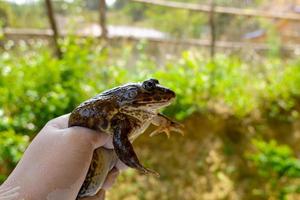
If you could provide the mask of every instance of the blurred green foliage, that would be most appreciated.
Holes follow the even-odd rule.
[[[293,154],[292,149],[286,145],[280,145],[274,140],[269,141],[271,142],[266,142],[262,140],[254,140],[253,143],[256,148],[256,152],[248,155],[248,159],[253,163],[257,170],[257,173],[260,178],[256,180],[260,187],[255,189],[254,192],[256,195],[265,196],[272,196],[277,199],[287,199],[287,195],[291,193],[300,193],[300,182],[298,178],[300,177],[300,160],[296,158]]]
[[[69,37],[59,41],[64,54],[62,59],[55,58],[47,46],[41,42],[35,42],[33,46],[21,41],[15,44],[11,40],[5,43],[0,54],[0,140],[0,171],[2,180],[8,175],[22,154],[29,141],[43,126],[46,122],[55,117],[72,111],[82,101],[106,89],[129,82],[141,81],[151,77],[157,78],[164,85],[173,89],[177,95],[176,101],[163,112],[180,120],[186,120],[196,114],[204,116],[217,116],[225,119],[234,119],[240,122],[275,120],[281,122],[290,123],[298,119],[298,101],[300,93],[300,75],[299,60],[281,60],[274,57],[258,61],[246,62],[237,57],[218,54],[214,60],[207,59],[205,55],[195,51],[185,51],[178,57],[167,59],[163,65],[147,54],[148,47],[147,42],[142,42],[135,45],[122,44],[122,48],[109,46],[94,39],[81,39],[74,37]],[[248,159],[257,169],[256,178],[263,181],[272,188],[264,191],[266,195],[285,196],[285,194],[298,192],[298,182],[293,180],[298,176],[299,162],[287,147],[282,147],[273,142],[267,143],[258,141],[254,143],[259,150]],[[231,181],[226,172],[218,171],[223,176],[222,180]],[[196,149],[200,150],[197,143]],[[181,183],[176,183],[179,188]],[[280,187],[280,191],[275,189]]]
[[[237,57],[218,55],[214,61],[206,59],[204,55],[193,52],[183,52],[181,58],[168,60],[164,66],[157,67],[155,61],[144,53],[146,44],[141,43],[135,47],[129,46],[118,52],[106,48],[92,39],[79,39],[69,38],[61,42],[64,56],[61,60],[54,58],[50,51],[44,48],[42,44],[37,44],[34,50],[30,51],[25,43],[18,44],[18,50],[14,52],[3,52],[0,56],[1,71],[0,82],[0,90],[2,94],[0,98],[1,107],[5,120],[1,122],[0,129],[5,130],[10,127],[22,131],[38,130],[46,121],[54,117],[70,111],[79,103],[86,98],[111,87],[133,81],[140,81],[150,77],[158,78],[162,84],[175,89],[178,97],[175,103],[165,111],[181,120],[195,112],[223,114],[238,117],[245,117],[255,113],[257,117],[263,118],[268,117],[280,117],[284,120],[292,120],[299,115],[296,107],[297,99],[300,94],[300,83],[299,60],[285,62],[275,59],[266,60],[254,67],[251,63],[246,63]],[[115,56],[119,59],[110,59],[111,55]],[[7,43],[7,48],[11,45]]]
[[[11,8],[8,3],[5,2],[1,2],[0,5],[0,17],[1,25],[0,27],[5,26],[6,26],[11,23],[13,17],[13,13]]]
[[[47,16],[45,10],[45,6],[43,1],[36,1],[33,3],[23,4],[19,4],[11,2],[5,1],[0,1],[0,20],[4,21],[4,26],[7,27],[16,27],[37,28],[44,28],[48,27],[48,23]]]
[[[20,159],[27,146],[29,141],[29,137],[25,135],[20,135],[16,134],[13,130],[7,130],[9,131],[4,131],[0,132],[0,182],[4,181],[11,170],[17,163]]]

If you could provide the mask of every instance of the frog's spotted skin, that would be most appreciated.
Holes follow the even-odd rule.
[[[182,133],[181,125],[158,113],[159,109],[170,104],[175,97],[175,93],[171,90],[160,85],[156,79],[150,79],[140,83],[132,83],[128,84],[108,90],[100,94],[95,97],[84,102],[75,109],[72,113],[69,120],[69,126],[81,126],[107,133],[113,137],[114,150],[106,150],[102,148],[97,149],[94,153],[92,161],[84,183],[81,188],[78,197],[94,196],[101,188],[107,174],[114,165],[118,158],[128,166],[136,169],[143,173],[158,175],[155,171],[148,169],[141,165],[134,151],[131,143],[152,123],[159,127],[150,135],[154,135],[160,132],[165,132],[169,137],[169,131],[176,131]]]

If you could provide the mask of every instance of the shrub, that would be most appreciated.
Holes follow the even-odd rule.
[[[300,174],[300,160],[296,158],[293,154],[292,150],[286,145],[279,145],[276,141],[272,140],[268,142],[261,140],[254,140],[253,143],[256,149],[256,152],[249,154],[248,158],[254,166],[257,174],[255,175],[257,183],[260,187],[254,189],[254,193],[261,196],[267,196],[272,197],[278,199],[286,199],[287,195],[295,193],[300,193],[300,184],[299,180]]]
[[[0,182],[4,181],[6,177],[14,167],[17,163],[23,154],[24,151],[27,146],[29,141],[29,137],[24,135],[20,135],[16,134],[13,130],[8,130],[10,131],[4,131],[0,132]]]
[[[297,102],[300,92],[300,75],[299,60],[284,61],[273,58],[259,63],[247,63],[233,56],[217,55],[214,61],[207,59],[200,53],[189,51],[183,52],[180,58],[173,58],[168,60],[162,65],[147,54],[147,43],[143,42],[134,46],[123,43],[122,48],[111,46],[107,47],[94,39],[80,39],[73,37],[69,37],[61,41],[61,45],[64,55],[62,59],[55,59],[45,44],[38,42],[33,46],[28,45],[21,41],[16,46],[9,40],[4,46],[5,50],[0,55],[0,114],[1,118],[0,125],[0,134],[6,134],[12,130],[16,136],[26,135],[33,136],[39,131],[46,122],[55,117],[72,111],[80,102],[106,89],[129,82],[141,81],[151,77],[157,78],[164,85],[173,89],[177,95],[176,101],[164,111],[170,116],[182,120],[194,113],[210,114],[235,117],[241,120],[251,117],[260,118],[273,118],[287,120],[293,120],[298,117]],[[13,154],[6,154],[13,160],[17,160]],[[10,164],[3,168],[12,168]]]

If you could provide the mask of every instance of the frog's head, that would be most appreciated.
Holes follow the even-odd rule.
[[[115,98],[117,98],[117,102],[120,107],[133,107],[138,109],[149,110],[155,111],[170,104],[175,97],[175,93],[171,90],[167,88],[160,85],[158,80],[154,79],[150,79],[140,83],[132,83],[128,84],[115,88],[115,92],[113,92]]]

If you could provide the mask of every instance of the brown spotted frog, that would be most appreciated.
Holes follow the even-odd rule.
[[[158,112],[160,109],[169,105],[175,97],[175,93],[171,90],[160,85],[158,80],[154,79],[150,79],[140,83],[131,83],[105,91],[81,104],[71,113],[69,121],[69,126],[80,126],[92,129],[111,135],[113,140],[114,150],[109,150],[104,148],[100,148],[94,151],[92,161],[87,175],[78,195],[78,198],[89,196],[94,196],[101,188],[107,174],[119,159],[128,166],[136,169],[142,173],[147,174],[153,174],[158,176],[158,173],[143,166],[140,162],[133,148],[132,143],[138,136],[142,134],[151,123],[157,126],[157,129],[152,132],[150,136],[163,132],[170,136],[170,131],[174,131],[183,134],[182,125],[171,120]]]

